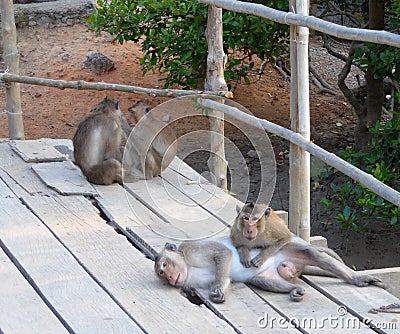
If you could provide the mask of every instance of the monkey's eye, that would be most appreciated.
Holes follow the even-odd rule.
[[[161,270],[159,272],[159,276],[163,276],[164,272],[165,271]]]
[[[165,268],[167,267],[167,263],[165,262],[163,262],[162,267]]]
[[[241,218],[245,221],[249,221],[250,220],[250,216],[246,215],[245,215]]]

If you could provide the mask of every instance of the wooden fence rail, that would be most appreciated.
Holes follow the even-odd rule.
[[[283,24],[290,25],[307,27],[311,29],[325,33],[342,39],[353,40],[389,45],[389,46],[400,47],[400,35],[384,31],[380,31],[356,28],[350,28],[322,20],[312,16],[305,16],[301,14],[297,14],[292,12],[285,12],[273,9],[260,4],[251,3],[247,3],[239,1],[221,0],[197,0],[200,2],[205,4],[217,6],[224,9],[242,13],[251,14]]]
[[[250,125],[257,127],[261,127],[267,131],[287,140],[305,150],[329,165],[335,168],[370,189],[383,198],[400,207],[400,193],[375,178],[371,175],[361,170],[333,154],[327,151],[315,144],[305,139],[299,134],[271,122],[247,114],[234,107],[225,105],[212,100],[203,100],[199,102],[205,107],[218,110]]]

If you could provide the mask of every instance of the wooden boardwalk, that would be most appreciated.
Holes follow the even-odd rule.
[[[286,294],[269,293],[238,283],[232,284],[224,304],[213,304],[202,294],[205,303],[200,306],[192,303],[178,290],[164,284],[155,277],[152,261],[143,254],[159,249],[172,238],[202,237],[216,233],[224,234],[235,215],[236,200],[213,186],[202,182],[192,169],[176,160],[161,177],[151,181],[140,181],[123,188],[119,185],[93,187],[88,184],[72,163],[53,148],[67,154],[72,146],[69,140],[43,140],[39,142],[19,143],[12,147],[8,141],[0,144],[0,333],[236,333],[371,333],[400,333],[400,314],[385,313],[371,314],[368,310],[400,301],[386,291],[373,286],[358,289],[337,279],[310,276],[299,282],[307,289],[303,303],[292,303]]]

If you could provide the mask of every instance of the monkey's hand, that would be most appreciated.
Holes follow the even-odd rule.
[[[303,297],[305,293],[305,292],[304,288],[300,287],[301,286],[297,286],[291,290],[290,293],[290,297],[292,301],[298,302],[302,301]]]
[[[362,287],[370,285],[375,285],[377,286],[385,289],[386,288],[384,284],[380,279],[367,274],[363,275],[362,274],[360,275],[356,275],[351,279],[350,283],[360,287]]]
[[[249,250],[247,247],[240,247],[236,250],[238,250],[238,252],[241,264],[246,268],[250,268],[252,265],[252,261]]]
[[[222,289],[220,285],[219,284],[215,284],[211,287],[210,291],[209,296],[211,300],[215,303],[222,303],[225,301],[225,297]]]

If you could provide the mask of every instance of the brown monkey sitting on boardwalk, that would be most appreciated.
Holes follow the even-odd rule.
[[[178,288],[182,288],[186,291],[196,288],[208,289],[210,299],[216,303],[222,303],[225,299],[224,292],[232,281],[249,283],[262,289],[275,292],[289,293],[292,301],[301,301],[305,292],[303,288],[293,282],[302,272],[305,266],[316,266],[354,285],[359,286],[375,285],[383,287],[382,283],[379,279],[369,275],[359,274],[331,256],[309,245],[295,242],[290,242],[284,245],[264,262],[261,266],[247,268],[242,266],[239,255],[230,237],[197,241],[183,241],[179,247],[168,242],[156,258],[154,267],[157,277],[166,281],[171,285]],[[252,249],[249,254],[254,258],[260,250]]]
[[[155,117],[151,112],[151,108],[140,100],[129,108],[128,124],[133,127],[131,133],[126,135],[129,137],[126,146],[123,163],[124,179],[127,183],[141,179],[151,179],[161,174],[161,172],[167,168],[176,155],[177,151],[177,147],[176,136],[171,127]]]
[[[73,138],[74,154],[75,161],[89,181],[96,184],[101,184],[108,185],[117,182],[122,184],[122,169],[121,164],[122,156],[120,148],[122,136],[121,119],[122,115],[119,106],[119,102],[110,97],[105,97],[97,106],[92,109],[94,113],[90,115],[80,123]]]
[[[246,267],[254,266],[257,267],[266,261],[267,258],[285,244],[291,240],[291,233],[286,224],[271,208],[263,204],[254,204],[254,202],[248,202],[241,208],[237,205],[237,217],[231,229],[231,238],[238,251],[242,265]],[[253,260],[250,256],[250,250],[253,248],[262,248],[262,250]]]

